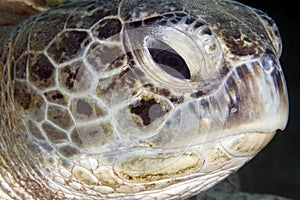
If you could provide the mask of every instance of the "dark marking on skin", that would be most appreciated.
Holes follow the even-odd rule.
[[[159,87],[158,92],[158,94],[162,95],[166,97],[168,97],[171,93],[168,89],[162,88],[161,90]]]
[[[206,94],[206,92],[202,90],[200,90],[196,92],[191,94],[191,97],[194,98],[198,98]]]
[[[68,98],[58,90],[53,90],[51,91],[45,92],[44,95],[47,100],[51,102],[63,105],[66,105],[67,104],[67,100]]]
[[[208,35],[212,35],[212,31],[207,27],[205,27],[205,29],[201,32],[204,34]]]
[[[194,24],[194,28],[196,29],[204,25],[204,24],[198,21]]]
[[[241,35],[240,32],[237,31],[232,34],[234,32],[225,32],[223,33],[224,35],[223,39],[225,40],[226,44],[230,51],[233,55],[242,56],[253,55],[256,53],[256,49],[254,45],[246,45],[244,41],[241,39]]]
[[[68,90],[75,91],[81,90],[85,88],[85,89],[89,87],[89,80],[84,80],[88,75],[87,76],[88,71],[83,68],[87,67],[81,61],[77,61],[60,69],[59,74],[59,80],[65,88],[66,87]]]
[[[244,40],[245,41],[251,43],[251,40],[249,38],[245,37]]]
[[[111,63],[107,68],[107,70],[112,70],[123,66],[124,64],[124,60],[126,59],[125,55],[121,55],[112,62]]]
[[[274,33],[276,37],[280,37],[280,34],[278,30],[274,30]]]
[[[172,19],[170,22],[173,24],[176,24],[180,22],[176,19]]]
[[[133,28],[137,28],[142,27],[142,21],[135,21],[130,23],[129,22],[128,27]]]
[[[187,18],[185,22],[185,24],[189,25],[193,23],[195,20],[194,18]]]
[[[176,17],[179,18],[183,18],[187,16],[187,14],[183,12],[182,12],[175,13]]]
[[[45,110],[43,107],[45,104],[43,97],[31,88],[27,83],[21,82],[15,82],[14,85],[14,89],[13,93],[14,99],[21,110],[23,110],[25,114],[33,119],[33,120],[38,121],[44,119]]]
[[[55,100],[64,98],[64,97],[61,93],[57,93],[53,95],[52,94],[52,99]]]
[[[210,108],[210,104],[208,100],[204,99],[203,98],[200,102],[200,104],[205,110],[209,110]]]
[[[22,91],[19,92],[19,90],[15,90],[14,95],[16,98],[18,103],[24,110],[28,110],[30,108],[31,102],[31,95]]]
[[[168,89],[164,88],[161,88],[157,87],[150,83],[147,83],[142,86],[145,88],[146,88],[150,91],[157,94],[161,95],[165,97],[169,97],[171,94],[171,93]]]
[[[176,96],[172,96],[171,95],[170,100],[172,103],[180,104],[184,102],[184,97],[182,96],[178,97]]]
[[[74,83],[78,75],[79,69],[78,67],[74,72],[69,71],[71,70],[65,71],[68,75],[66,79],[66,80],[65,84],[68,89],[72,89],[74,87]]]
[[[162,16],[155,16],[157,17],[152,17],[144,20],[144,24],[149,26],[150,25],[158,24],[156,23],[164,19]]]
[[[221,76],[221,78],[225,77],[230,71],[230,69],[225,65],[227,64],[223,65],[219,72],[219,73]]]
[[[244,42],[240,40],[239,41],[235,41],[231,39],[227,40],[228,44],[227,42],[229,48],[230,48],[231,53],[235,55],[242,56],[252,55],[256,53],[255,48],[251,47],[244,46]]]
[[[145,99],[140,100],[136,105],[131,105],[129,106],[130,112],[138,116],[142,119],[144,127],[145,126],[147,126],[151,124],[151,122],[160,117],[164,115],[164,114],[169,111],[167,109],[166,112],[156,100],[152,98],[152,99],[145,100]],[[152,106],[155,106],[155,112],[150,113],[150,109],[154,107]]]
[[[143,85],[143,87],[148,88],[153,88],[155,86],[151,83],[147,83]]]

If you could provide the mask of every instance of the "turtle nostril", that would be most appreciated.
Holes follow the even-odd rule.
[[[173,49],[170,46],[163,42],[159,40],[154,40],[148,46],[148,50],[154,62],[158,64],[160,68],[170,75],[176,78],[181,79],[191,79],[191,74],[189,69],[186,63],[182,57]]]
[[[273,68],[276,67],[277,64],[275,55],[273,54],[271,50],[267,49],[262,59],[261,60],[261,65],[264,70],[268,72],[274,71],[273,70]]]

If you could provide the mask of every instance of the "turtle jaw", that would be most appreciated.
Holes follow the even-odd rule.
[[[220,137],[226,137],[230,135],[235,135],[249,133],[265,133],[274,135],[277,130],[284,130],[287,124],[288,120],[289,106],[287,89],[285,79],[278,59],[271,53],[267,50],[265,54],[258,60],[245,63],[236,67],[232,74],[228,76],[227,80],[225,81],[223,95],[228,95],[229,100],[227,102],[228,110],[228,114],[224,123],[223,129],[219,136]]]

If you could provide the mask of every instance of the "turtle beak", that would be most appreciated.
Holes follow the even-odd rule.
[[[228,104],[229,110],[226,121],[224,125],[225,131],[230,133],[235,132],[273,132],[279,129],[284,130],[287,124],[289,111],[288,94],[285,80],[282,69],[280,65],[278,57],[273,53],[271,51],[267,50],[262,57],[252,62],[248,62],[236,67],[235,71],[228,78],[226,82],[225,90],[223,93],[224,96],[229,96],[229,100]]]
[[[271,51],[267,49],[260,62],[259,63],[260,68],[263,69],[263,74],[261,74],[262,78],[264,76],[265,79],[269,85],[269,90],[274,91],[269,97],[270,99],[270,106],[266,104],[266,110],[270,110],[275,109],[277,113],[273,113],[275,114],[268,117],[271,119],[274,117],[278,118],[278,123],[277,128],[281,130],[284,130],[286,126],[288,121],[289,109],[288,95],[286,83],[281,66],[279,60],[280,59],[274,55]],[[260,76],[260,74],[257,75]]]

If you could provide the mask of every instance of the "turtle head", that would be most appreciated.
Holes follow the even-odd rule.
[[[274,22],[260,12],[231,0],[132,0],[96,1],[82,1],[45,12],[26,21],[10,34],[9,39],[1,50],[0,71],[1,115],[0,154],[0,168],[5,170],[6,184],[2,184],[5,192],[13,197],[52,198],[90,199],[109,198],[115,199],[148,198],[182,199],[209,188],[239,168],[257,154],[273,137],[277,129],[285,129],[288,116],[288,101],[286,85],[279,60],[282,45]]]

